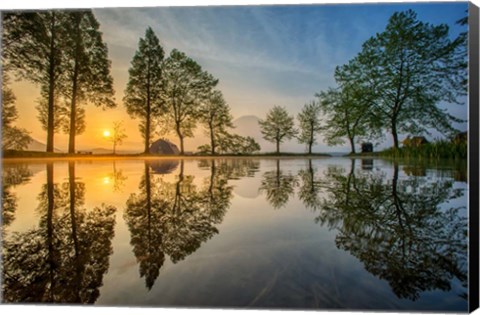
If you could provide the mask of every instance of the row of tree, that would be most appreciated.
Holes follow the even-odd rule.
[[[337,145],[348,141],[354,154],[356,141],[367,139],[381,139],[386,132],[391,133],[395,149],[399,147],[399,134],[428,134],[431,129],[436,129],[447,135],[456,131],[452,125],[462,121],[438,107],[439,102],[460,103],[466,92],[467,54],[465,32],[450,40],[448,25],[433,25],[419,21],[414,10],[393,13],[385,30],[367,40],[358,54],[346,64],[335,68],[335,80],[338,86],[316,94],[318,100],[306,104],[298,116],[300,131],[295,130],[292,117],[281,107],[275,106],[260,123],[264,139],[276,143],[277,154],[282,142],[298,135],[299,142],[306,144],[310,153],[320,133],[328,145]],[[69,153],[75,153],[75,136],[85,131],[85,110],[83,105],[89,102],[104,108],[116,107],[107,47],[102,38],[98,23],[90,9],[78,11],[50,11],[11,13],[4,14],[3,29],[4,52],[3,57],[5,69],[40,86],[42,94],[37,107],[40,121],[47,132],[47,152],[53,152],[54,133],[61,129],[69,135]],[[211,143],[198,148],[200,152],[213,154],[222,153],[252,153],[261,149],[253,138],[234,135],[229,131],[233,128],[231,110],[218,88],[218,80],[185,54],[173,48],[168,58],[152,28],[147,28],[144,38],[140,38],[137,50],[131,62],[128,81],[123,101],[130,116],[140,120],[139,128],[144,141],[144,153],[148,153],[153,134],[175,132],[180,144],[180,153],[184,155],[184,139],[192,136],[198,122],[204,127]],[[4,117],[5,135],[18,134],[17,146],[22,146],[28,139],[26,132],[11,126],[16,115],[14,108],[14,96],[6,86],[9,77],[5,77],[2,89],[5,101]],[[464,25],[468,22],[465,17],[457,23]]]
[[[298,135],[299,142],[306,144],[310,153],[320,133],[328,145],[342,144],[348,141],[351,148],[351,153],[355,153],[355,142],[366,139],[373,140],[381,140],[386,132],[391,134],[395,150],[399,147],[399,134],[429,134],[431,129],[436,129],[448,137],[459,131],[452,127],[454,123],[464,122],[438,106],[442,101],[454,104],[462,104],[462,96],[466,95],[467,71],[467,37],[464,31],[455,39],[450,39],[448,26],[444,24],[433,25],[419,21],[415,11],[396,12],[391,16],[385,30],[368,39],[363,45],[361,51],[345,65],[337,66],[335,72],[336,88],[331,88],[316,94],[317,100],[305,105],[298,117],[300,128],[299,133],[295,130],[293,117],[288,115],[286,110],[276,105],[260,123],[265,140],[276,142],[278,154],[280,143]],[[467,19],[463,18],[456,23],[462,25],[467,24]]]

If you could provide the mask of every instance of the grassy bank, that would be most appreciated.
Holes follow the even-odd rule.
[[[422,159],[428,160],[449,159],[447,160],[468,159],[467,143],[462,143],[456,144],[449,141],[440,140],[435,142],[428,143],[417,147],[402,147],[398,149],[390,148],[375,154],[377,155],[375,156],[407,159],[423,160]]]
[[[304,158],[329,157],[331,156],[329,154],[319,153],[315,153],[310,155],[303,153],[264,153],[245,155],[240,154],[232,155],[231,154],[225,155],[219,154],[221,155],[192,154],[186,155],[163,155],[141,154],[91,154],[93,155],[85,154],[52,153],[33,151],[22,151],[8,150],[3,152],[3,158],[6,159],[82,159],[108,159],[112,158],[117,159],[127,159],[132,158],[139,159],[137,158],[145,159],[166,158],[170,159],[175,158],[243,158],[247,157],[258,158],[289,158],[300,157]]]

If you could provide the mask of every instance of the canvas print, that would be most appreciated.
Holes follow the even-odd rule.
[[[1,12],[2,38],[2,128],[1,303],[121,306],[452,312],[470,312],[475,301],[469,244],[476,236],[468,227],[474,218],[469,215],[469,168],[470,110],[479,103],[469,103],[469,30],[477,8],[467,2],[281,5],[5,10]]]

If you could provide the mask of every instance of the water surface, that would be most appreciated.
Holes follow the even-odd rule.
[[[2,286],[3,302],[66,303],[93,303],[98,305],[238,307],[269,308],[467,311],[467,197],[466,166],[461,164],[414,165],[380,160],[326,158],[322,159],[244,159],[73,161],[13,163],[3,162],[3,194],[2,231],[3,239]]]

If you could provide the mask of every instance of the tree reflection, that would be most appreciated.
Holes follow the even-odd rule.
[[[2,177],[2,230],[13,222],[15,216],[15,212],[17,207],[17,198],[16,194],[12,191],[15,187],[26,183],[31,179],[32,173],[26,165],[14,165],[8,166],[4,165]]]
[[[113,160],[113,170],[109,177],[112,179],[113,185],[113,191],[116,192],[122,192],[125,184],[125,181],[129,178],[125,175],[124,175],[122,170],[121,169],[117,169],[115,160],[114,162]]]
[[[103,277],[109,266],[109,257],[112,252],[111,241],[113,237],[115,220],[114,215],[116,208],[104,205],[95,208],[91,211],[87,211],[84,206],[85,185],[75,179],[75,163],[70,161],[68,182],[61,185],[54,183],[54,168],[52,163],[47,164],[47,181],[38,197],[39,203],[37,210],[40,216],[40,221],[38,227],[22,233],[14,233],[4,240],[3,285],[4,300],[8,302],[94,303],[99,295],[99,288],[102,284]]]
[[[182,159],[179,164],[179,172],[173,182],[154,176],[151,171],[152,167],[147,161],[145,165],[145,172],[139,187],[140,193],[132,194],[128,200],[125,218],[131,234],[131,242],[136,259],[140,266],[140,276],[145,277],[146,287],[150,290],[153,286],[165,261],[165,255],[168,255],[173,263],[178,262],[197,250],[201,244],[219,232],[214,225],[221,223],[232,198],[232,187],[228,185],[228,176],[223,167],[218,167],[214,159],[210,163],[210,176],[204,180],[202,187],[197,187],[194,183],[194,176],[184,174],[184,163]],[[156,161],[153,169],[165,169]],[[173,170],[172,163],[166,161],[168,168]]]
[[[321,188],[321,182],[315,178],[315,170],[312,165],[312,161],[310,158],[308,161],[308,168],[300,170],[298,174],[301,182],[298,197],[303,203],[306,208],[315,211],[321,206],[321,200],[320,196]]]
[[[278,158],[276,161],[276,170],[272,171],[268,171],[263,174],[263,178],[259,190],[261,192],[265,192],[267,200],[271,204],[273,208],[278,209],[286,205],[290,197],[294,195],[294,189],[297,184],[297,180],[295,176],[290,174],[285,174],[280,168],[280,161]]]
[[[467,277],[467,219],[461,212],[466,208],[461,206],[453,206],[448,202],[463,195],[462,191],[453,187],[453,180],[445,178],[437,178],[435,182],[423,177],[400,177],[398,164],[393,164],[393,173],[390,180],[386,173],[372,172],[355,172],[355,163],[352,159],[351,171],[346,175],[344,170],[337,168],[329,168],[325,175],[324,181],[327,197],[322,200],[322,211],[316,220],[323,225],[337,229],[336,243],[337,247],[348,251],[364,263],[366,270],[389,283],[393,291],[398,297],[416,300],[423,291],[439,289],[446,291],[451,290],[451,280],[456,277],[464,286],[465,292],[458,293],[466,298]]]

